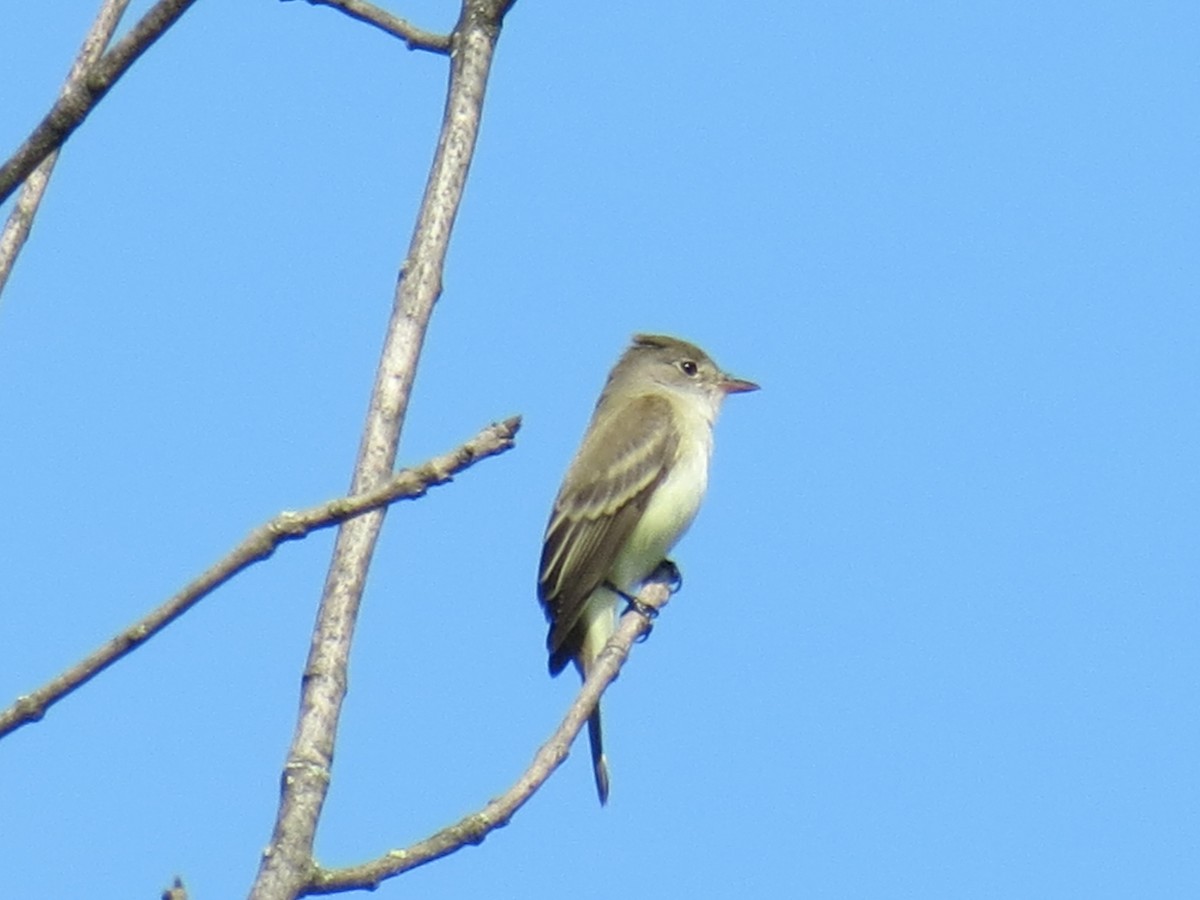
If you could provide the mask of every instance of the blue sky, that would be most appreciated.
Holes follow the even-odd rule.
[[[545,515],[607,370],[633,331],[663,331],[690,338],[764,390],[726,404],[705,509],[675,553],[687,583],[606,698],[613,798],[598,809],[583,747],[515,819],[483,844],[384,885],[379,897],[974,897],[1190,897],[1200,894],[1200,702],[1198,181],[1197,8],[1194,3],[561,4],[520,0],[501,39],[478,150],[400,451],[407,464],[452,447],[495,418],[525,415],[517,449],[390,513],[368,585],[318,857],[327,864],[353,863],[427,836],[509,786],[557,722],[576,684],[547,678],[534,581]],[[446,65],[333,12],[298,3],[203,0],[135,67],[67,146],[30,243],[0,303],[1,704],[36,686],[169,595],[271,514],[336,496],[347,484],[385,319],[440,119]],[[244,895],[269,835],[307,641],[333,536],[323,532],[238,578],[142,650],[0,745],[0,896],[154,897],[178,872],[201,899]],[[0,153],[15,147],[53,99],[96,3],[14,4],[0,18]],[[457,8],[426,0],[393,8],[429,28],[449,27]]]

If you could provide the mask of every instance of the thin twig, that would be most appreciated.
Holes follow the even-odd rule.
[[[2,294],[15,262],[29,235],[33,222],[58,156],[58,149],[47,156],[25,180],[22,190],[0,236],[0,294]],[[131,0],[105,0],[85,38],[60,92],[60,97],[64,96],[82,80],[89,68],[100,58],[124,12]]]
[[[439,142],[397,288],[353,476],[352,493],[375,487],[392,469],[430,316],[441,291],[444,262],[477,138],[487,80],[503,17],[514,0],[465,0],[452,37],[450,77]],[[292,900],[308,884],[314,871],[313,840],[329,786],[337,727],[346,690],[350,649],[367,573],[384,517],[382,509],[346,522],[339,530],[321,599],[302,682],[299,717],[281,777],[281,796],[275,825],[250,894],[251,900]]]
[[[448,56],[451,48],[451,36],[422,29],[403,19],[365,0],[306,0],[311,5],[324,5],[340,10],[353,18],[376,27],[387,33],[404,41],[410,50],[423,50]]]
[[[12,193],[51,152],[60,147],[89,114],[95,106],[140,55],[164,33],[197,0],[159,0],[112,49],[86,71],[86,76],[73,84],[69,84],[51,109],[22,145],[0,168],[0,203],[4,202]]]
[[[634,607],[623,615],[616,631],[598,658],[597,662],[562,722],[548,740],[537,752],[530,766],[504,794],[488,802],[483,808],[410,847],[393,850],[374,860],[360,865],[336,869],[316,868],[304,894],[325,894],[357,889],[374,890],[385,880],[448,855],[466,846],[479,844],[494,830],[504,826],[565,760],[573,742],[604,691],[617,676],[629,655],[632,644],[652,629],[651,617]],[[669,601],[670,593],[666,585],[654,583],[641,590],[638,600],[645,606],[659,611]]]
[[[400,471],[377,489],[344,497],[298,512],[284,512],[252,531],[236,548],[157,609],[107,642],[80,662],[30,694],[21,697],[0,715],[0,738],[22,726],[41,719],[50,707],[166,627],[223,583],[251,565],[271,556],[280,544],[305,537],[312,531],[338,524],[399,500],[422,497],[430,486],[441,485],[477,461],[510,449],[521,421],[518,416],[490,426],[453,451],[434,458],[417,467]]]

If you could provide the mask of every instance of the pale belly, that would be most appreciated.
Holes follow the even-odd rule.
[[[706,489],[711,444],[703,441],[694,451],[681,457],[673,467],[670,474],[653,494],[645,512],[630,538],[612,579],[622,591],[631,592],[652,573],[690,526],[698,510]]]

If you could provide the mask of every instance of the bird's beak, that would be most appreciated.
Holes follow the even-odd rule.
[[[722,376],[720,384],[721,389],[727,394],[750,392],[761,389],[759,385],[753,382],[741,379],[735,378],[726,374]]]

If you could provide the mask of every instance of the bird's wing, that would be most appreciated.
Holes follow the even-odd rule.
[[[678,452],[678,432],[672,425],[672,403],[659,395],[644,395],[625,405],[616,415],[589,431],[557,496],[546,533],[539,572],[539,596],[552,629],[548,638],[552,673],[559,670],[573,654],[572,635],[591,593],[606,580],[615,561]]]

